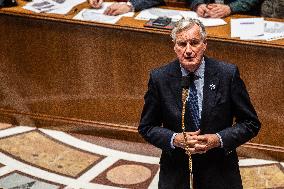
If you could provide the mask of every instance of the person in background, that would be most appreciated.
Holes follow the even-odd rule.
[[[261,7],[261,15],[264,17],[280,18],[284,18],[284,0],[264,0]]]
[[[129,12],[135,11],[139,11],[145,9],[157,6],[165,5],[165,2],[162,0],[130,0],[126,2],[117,2],[109,6],[104,13],[104,14],[109,15],[118,15],[123,14]],[[103,0],[88,0],[90,6],[94,8],[100,8],[103,2]]]
[[[219,18],[223,18],[236,13],[254,15],[259,15],[260,13],[261,0],[190,0],[189,3],[191,9],[195,11],[200,17]]]
[[[258,134],[260,127],[260,123],[250,99],[244,83],[240,76],[237,66],[220,61],[215,60],[204,55],[207,45],[205,26],[197,19],[188,19],[182,18],[176,25],[171,34],[174,44],[174,50],[177,56],[177,59],[159,68],[154,69],[150,74],[150,78],[148,84],[148,89],[144,97],[144,105],[138,130],[139,134],[148,142],[162,150],[160,161],[159,181],[158,185],[159,189],[189,189],[190,185],[189,172],[189,157],[186,152],[191,152],[193,171],[193,189],[243,189],[239,168],[236,148],[253,138]],[[188,96],[184,106],[182,98],[187,92]],[[184,115],[185,130],[183,134],[182,117]],[[189,94],[187,91],[185,86],[189,86]]]

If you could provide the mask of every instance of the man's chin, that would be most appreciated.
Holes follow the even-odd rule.
[[[190,66],[190,67],[196,64],[196,62],[192,60],[191,60],[187,59],[189,60],[185,60],[182,62],[182,66],[183,65],[186,67]]]
[[[186,60],[185,62],[185,60],[181,62],[181,64],[186,70],[190,71],[194,71],[198,68],[200,64],[195,61],[190,60],[192,61]]]

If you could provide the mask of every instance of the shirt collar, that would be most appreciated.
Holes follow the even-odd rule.
[[[205,66],[205,62],[203,57],[200,65],[196,71],[195,70],[194,74],[198,79],[200,78],[203,78],[204,76]],[[180,65],[182,74],[182,76],[186,76],[190,73]]]

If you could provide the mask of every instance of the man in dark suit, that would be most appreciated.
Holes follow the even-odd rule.
[[[221,18],[237,13],[243,13],[253,15],[260,15],[260,10],[261,0],[184,0],[189,6],[190,9],[197,12],[198,16],[202,17]],[[115,3],[111,5],[106,9],[105,14],[108,15],[117,15],[133,11],[141,11],[141,10],[157,6],[165,5],[164,0],[128,0],[127,2],[123,2]],[[96,8],[100,8],[103,0],[88,0],[91,7]],[[121,0],[124,1],[126,0]]]
[[[159,189],[188,189],[190,185],[189,181],[188,156],[184,150],[186,146],[192,155],[193,165],[193,184],[195,189],[238,189],[242,188],[241,176],[239,170],[237,153],[235,149],[257,135],[260,128],[260,123],[255,112],[244,84],[240,77],[238,69],[235,65],[220,62],[204,56],[207,44],[206,39],[206,32],[203,25],[199,20],[193,19],[181,19],[173,30],[171,35],[174,43],[174,48],[178,59],[160,68],[153,70],[150,75],[148,86],[148,90],[145,95],[145,102],[138,131],[145,140],[162,150],[160,165]],[[186,124],[186,142],[182,130],[182,79],[188,75],[194,74],[189,93],[189,97],[186,102],[186,111],[184,116]],[[196,103],[195,108],[189,108]]]
[[[280,18],[284,19],[284,0],[273,0],[275,1],[269,0],[264,0],[261,6],[261,16],[265,17]]]
[[[127,0],[129,1],[121,0],[126,2],[118,2],[111,5],[105,10],[104,14],[109,15],[118,15],[133,11],[140,11],[144,9],[150,8],[152,7],[165,5],[165,4],[164,0]],[[103,0],[86,0],[88,1],[90,6],[94,8],[100,8],[103,2]]]
[[[239,14],[259,15],[260,13],[261,0],[191,0],[190,2],[189,0],[190,8],[193,10],[197,12],[198,16],[203,17],[217,18],[221,18],[226,17],[232,14],[241,13]]]

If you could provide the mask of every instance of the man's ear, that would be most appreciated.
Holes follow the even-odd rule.
[[[172,41],[175,49],[176,43],[173,39]]]
[[[207,46],[207,42],[206,38],[203,42],[205,46],[204,47],[204,52],[206,50]]]
[[[177,49],[175,48],[177,48],[175,43],[174,47],[174,51],[177,52]]]

